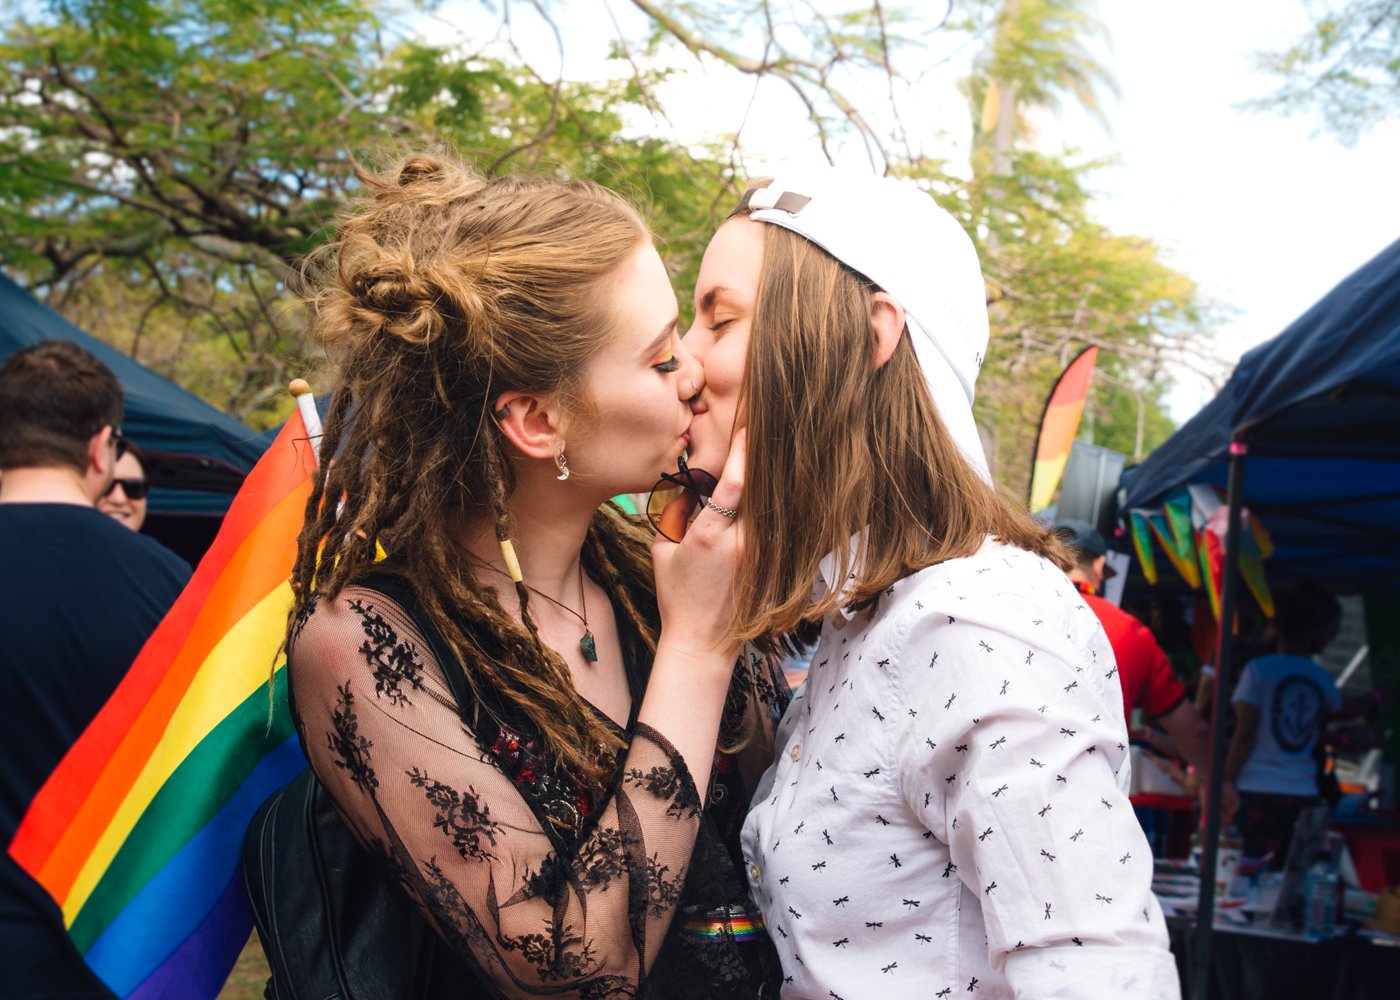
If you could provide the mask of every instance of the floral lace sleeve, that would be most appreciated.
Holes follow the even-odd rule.
[[[576,802],[587,819],[573,838],[552,837],[521,791],[518,760],[511,777],[510,749],[470,732],[422,635],[399,606],[375,590],[353,587],[331,600],[319,601],[301,624],[289,653],[291,693],[303,746],[315,772],[358,837],[389,864],[448,944],[474,963],[503,996],[617,997],[635,995],[662,943],[681,892],[700,821],[702,801],[683,761],[660,733],[636,724],[615,793],[595,804]]]

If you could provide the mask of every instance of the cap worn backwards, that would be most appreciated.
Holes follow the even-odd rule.
[[[976,378],[983,362],[989,338],[985,286],[973,243],[958,222],[912,182],[828,168],[781,173],[746,196],[749,218],[788,229],[808,239],[885,291],[903,307],[915,352],[942,421],[968,462],[984,479],[991,480],[972,411]]]

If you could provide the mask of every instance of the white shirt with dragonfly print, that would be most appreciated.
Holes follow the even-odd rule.
[[[1112,652],[1098,620],[1060,570],[1039,556],[990,540],[973,556],[937,565],[901,580],[882,597],[875,615],[828,615],[805,683],[789,708],[778,733],[776,762],[761,781],[741,839],[752,888],[783,961],[785,998],[1037,998],[1179,998],[1180,988],[1160,908],[1151,892],[1153,856],[1127,798],[1130,776],[1122,697]]]

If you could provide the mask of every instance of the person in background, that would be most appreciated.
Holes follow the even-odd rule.
[[[145,470],[145,455],[136,444],[127,440],[125,453],[117,462],[114,477],[111,484],[97,502],[97,509],[134,531],[140,531],[146,519],[149,484]]]
[[[1237,723],[1225,766],[1226,778],[1238,784],[1241,805],[1235,822],[1244,838],[1243,853],[1251,858],[1273,853],[1272,866],[1277,869],[1284,865],[1299,812],[1320,803],[1314,750],[1321,725],[1328,716],[1345,717],[1360,714],[1378,704],[1374,690],[1345,698],[1330,674],[1313,660],[1336,636],[1342,616],[1338,599],[1315,586],[1306,585],[1278,594],[1273,624],[1277,637],[1277,652],[1250,660],[1242,670],[1232,698]]]
[[[1165,738],[1147,726],[1131,726],[1132,735],[1160,752],[1185,760],[1194,769],[1204,793],[1211,764],[1209,727],[1173,671],[1167,657],[1146,625],[1099,595],[1104,582],[1113,572],[1107,565],[1107,545],[1101,533],[1086,521],[1065,519],[1056,522],[1056,531],[1071,549],[1073,560],[1068,576],[1102,624],[1116,658],[1126,720],[1132,720],[1134,708],[1140,710],[1144,721],[1163,730]],[[1222,821],[1227,823],[1237,805],[1237,792],[1227,780],[1222,797]]]
[[[0,578],[0,687],[6,698],[5,754],[0,755],[0,843],[9,843],[34,794],[113,691],[188,579],[189,567],[155,541],[124,528],[94,509],[96,500],[107,492],[125,447],[119,430],[123,408],[121,389],[110,370],[85,349],[66,341],[47,341],[12,354],[0,368],[0,546],[5,562]],[[109,997],[110,993],[89,971],[67,935],[58,907],[4,852],[0,860],[0,999]]]

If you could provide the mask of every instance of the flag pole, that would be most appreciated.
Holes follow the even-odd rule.
[[[1198,900],[1196,939],[1191,1000],[1205,1000],[1209,997],[1217,856],[1224,769],[1226,758],[1226,708],[1230,693],[1231,657],[1238,582],[1238,567],[1241,545],[1243,497],[1248,446],[1241,437],[1230,443],[1229,454],[1227,531],[1222,575],[1211,728],[1211,763],[1202,846],[1201,882]]]
[[[297,378],[289,383],[288,390],[295,399],[310,441],[318,448],[320,440],[323,435],[323,429],[310,384],[305,379]]]

